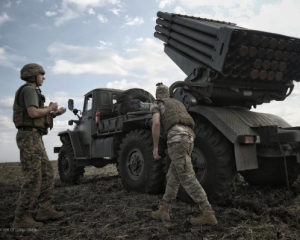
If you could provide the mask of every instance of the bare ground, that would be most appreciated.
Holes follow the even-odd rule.
[[[20,163],[0,163],[0,239],[300,239],[300,179],[295,183],[290,192],[285,188],[276,189],[268,187],[250,187],[240,176],[237,182],[237,188],[232,199],[213,207],[219,222],[218,226],[211,227],[207,226],[194,227],[187,221],[190,216],[196,216],[199,212],[197,205],[184,203],[179,200],[175,202],[171,211],[171,223],[163,223],[151,218],[151,211],[157,209],[158,202],[162,195],[151,195],[134,192],[127,192],[123,187],[114,165],[110,165],[100,169],[92,167],[87,167],[84,179],[80,185],[72,186],[66,186],[60,182],[57,169],[57,161],[52,162],[55,172],[55,181],[54,204],[56,209],[65,211],[66,215],[60,221],[49,221],[41,229],[30,229],[25,231],[21,229],[14,230],[10,228],[14,218],[15,205],[22,182],[21,168]],[[31,213],[34,218],[37,213],[37,204]]]

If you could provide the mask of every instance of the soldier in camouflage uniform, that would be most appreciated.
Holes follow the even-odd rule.
[[[194,145],[194,141],[195,135],[192,129],[193,129],[195,124],[192,118],[188,113],[182,103],[173,98],[169,98],[169,91],[168,87],[159,82],[156,92],[156,99],[157,99],[151,107],[153,119],[152,131],[154,148],[153,153],[154,158],[159,161],[160,157],[158,152],[159,140],[160,136],[167,140],[168,150],[168,154],[171,160],[171,164],[167,174],[167,183],[165,193],[162,200],[159,204],[159,210],[152,212],[152,218],[163,220],[170,220],[169,211],[172,201],[176,198],[179,186],[181,184],[194,201],[200,205],[201,215],[197,218],[191,218],[190,221],[193,225],[199,225],[206,224],[213,225],[217,224],[214,211],[212,211],[211,206],[208,201],[206,194],[204,190],[196,178],[191,159],[191,155]]]
[[[54,178],[54,174],[43,143],[42,136],[47,134],[49,127],[51,130],[53,123],[53,117],[63,114],[67,109],[63,108],[58,109],[57,103],[50,103],[49,107],[44,106],[45,99],[39,87],[43,85],[45,71],[39,64],[27,64],[21,70],[21,79],[27,82],[20,87],[16,93],[13,108],[13,120],[18,131],[16,138],[17,145],[20,150],[20,158],[22,167],[22,171],[24,175],[24,182],[21,189],[17,203],[17,207],[15,213],[15,218],[11,228],[29,228],[40,227],[44,224],[40,221],[61,218],[65,213],[56,211],[50,206],[53,198]],[[37,222],[31,218],[29,212],[37,199],[40,206],[36,220],[41,222]]]

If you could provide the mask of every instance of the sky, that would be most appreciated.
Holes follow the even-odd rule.
[[[12,108],[15,92],[24,83],[20,78],[20,70],[26,63],[37,63],[43,66],[46,72],[45,81],[41,89],[46,98],[46,106],[50,102],[57,102],[60,107],[67,107],[68,98],[74,99],[76,108],[82,109],[83,101],[83,95],[94,88],[114,88],[118,89],[143,88],[154,95],[156,82],[162,82],[168,86],[176,81],[185,79],[185,75],[164,52],[163,43],[153,36],[155,25],[156,15],[158,11],[183,14],[224,21],[232,22],[242,27],[300,37],[300,23],[297,19],[300,9],[300,1],[295,0],[179,0],[59,0],[0,0],[0,7],[0,153],[0,162],[19,162],[19,153],[15,139],[17,130],[12,121]],[[293,92],[285,101],[268,103],[257,107],[255,111],[271,113],[280,116],[293,126],[300,126],[299,112],[300,106],[300,84],[295,83],[296,87]],[[68,120],[76,118],[69,109],[65,114],[54,119],[54,127],[44,139],[45,146],[50,160],[57,160],[57,154],[53,154],[53,147],[62,145],[57,134],[61,131],[74,128],[67,124]]]

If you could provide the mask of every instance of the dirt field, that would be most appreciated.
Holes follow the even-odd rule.
[[[237,188],[233,198],[218,206],[213,206],[219,222],[218,226],[212,227],[202,226],[194,227],[187,221],[190,216],[197,216],[198,209],[196,205],[187,204],[178,200],[173,206],[171,213],[172,222],[165,224],[150,218],[151,211],[157,209],[158,202],[162,195],[150,195],[133,192],[127,192],[123,187],[114,165],[99,169],[92,167],[87,168],[82,184],[75,186],[64,186],[59,179],[57,169],[57,161],[52,161],[56,173],[55,180],[55,197],[54,204],[56,208],[66,212],[65,217],[59,221],[47,222],[41,229],[30,229],[26,231],[17,230],[13,232],[10,228],[13,221],[15,206],[22,180],[21,172],[19,163],[0,163],[0,239],[187,239],[300,239],[300,178],[289,192],[284,188],[278,189],[251,187],[240,178],[237,183]],[[37,213],[37,204],[31,214],[34,218]]]

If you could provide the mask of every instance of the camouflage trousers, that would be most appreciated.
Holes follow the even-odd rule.
[[[195,174],[191,160],[191,155],[193,148],[194,144],[185,142],[186,143],[179,143],[176,142],[172,143],[168,143],[168,153],[171,160],[171,164],[168,171],[167,176],[167,183],[165,193],[163,197],[163,201],[166,202],[171,203],[172,200],[176,198],[180,183],[186,191],[194,201],[195,203],[200,204],[208,204],[207,196],[204,190],[196,178]]]
[[[21,217],[28,211],[32,208],[36,200],[38,200],[39,205],[44,207],[52,203],[53,196],[54,180],[54,176],[53,169],[48,158],[41,135],[35,128],[31,131],[24,131],[19,129],[16,138],[17,145],[20,150],[20,158],[22,167],[22,171],[24,176],[24,182],[21,189],[17,203],[17,207],[15,213],[15,217]]]

